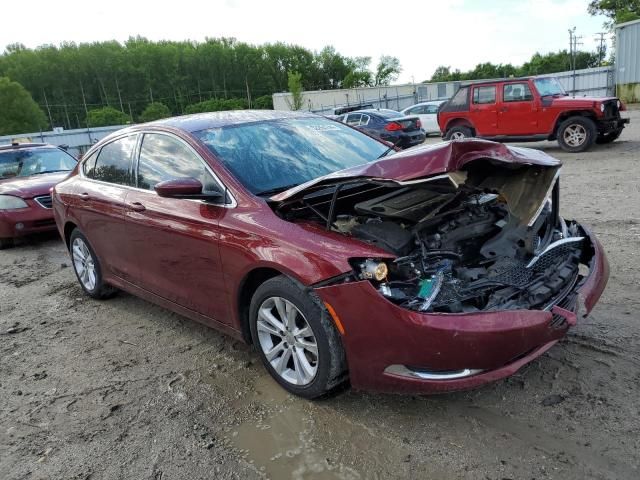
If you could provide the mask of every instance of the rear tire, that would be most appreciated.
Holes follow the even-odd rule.
[[[285,276],[281,275],[265,281],[256,291],[251,301],[250,310],[250,327],[253,343],[265,367],[272,377],[287,391],[303,398],[312,399],[327,395],[346,381],[347,366],[345,354],[340,336],[320,299],[314,293],[307,293],[302,285]]]
[[[454,141],[461,140],[474,137],[473,131],[469,127],[459,126],[448,129],[445,135],[445,139]]]
[[[597,129],[595,123],[588,117],[575,116],[569,118],[561,123],[558,128],[557,139],[559,146],[565,151],[575,153],[584,151],[590,148],[595,142],[597,135]]]
[[[118,290],[104,282],[100,263],[93,249],[84,235],[76,228],[71,232],[69,243],[69,247],[73,268],[79,282],[86,294],[95,299],[105,299],[114,295]]]
[[[612,132],[605,134],[601,134],[597,136],[596,140],[596,144],[607,144],[612,142],[616,140],[621,134],[623,130],[624,129],[619,129]]]
[[[5,249],[12,248],[14,245],[14,239],[12,238],[1,238],[0,241],[0,250]]]

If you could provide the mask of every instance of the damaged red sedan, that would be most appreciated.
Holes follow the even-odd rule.
[[[53,202],[58,229],[68,246],[81,287],[93,298],[107,298],[120,288],[253,344],[271,376],[288,391],[309,399],[323,395],[347,381],[355,388],[391,392],[432,393],[471,388],[506,377],[553,346],[579,318],[590,312],[605,288],[609,269],[601,245],[585,226],[559,216],[559,162],[541,152],[477,140],[450,142],[400,152],[350,127],[318,116],[298,112],[234,111],[173,118],[120,130],[93,147],[68,179],[54,187]]]

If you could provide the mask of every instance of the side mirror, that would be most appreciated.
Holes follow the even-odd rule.
[[[160,197],[171,198],[204,199],[217,199],[222,198],[222,194],[218,192],[202,194],[203,187],[202,183],[198,180],[194,178],[178,178],[176,179],[166,180],[155,185],[154,189]]]

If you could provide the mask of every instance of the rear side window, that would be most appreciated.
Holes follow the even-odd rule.
[[[362,115],[360,114],[348,114],[346,118],[346,122],[348,125],[352,125],[356,126],[360,124],[360,122]]]
[[[138,165],[137,183],[139,188],[153,190],[156,184],[166,180],[181,178],[195,178],[203,184],[203,193],[221,192],[221,188],[206,168],[203,160],[182,142],[167,135],[157,134],[144,134]]]
[[[467,111],[469,106],[469,87],[461,87],[449,101],[444,104],[441,111],[444,112],[454,112]]]
[[[505,84],[503,87],[503,102],[510,102],[529,101],[533,100],[533,96],[529,87],[528,83],[517,83],[513,84]]]
[[[131,135],[114,141],[102,147],[97,157],[95,167],[95,171],[92,178],[102,181],[122,185],[132,185],[131,164],[132,153],[136,143],[137,135]]]
[[[475,87],[473,93],[473,104],[490,104],[495,103],[496,99],[496,86],[485,86],[483,87]]]
[[[427,114],[436,114],[438,110],[439,106],[440,105],[428,105],[424,107],[425,109],[424,113]]]

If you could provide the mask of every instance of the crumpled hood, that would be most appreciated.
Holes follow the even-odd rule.
[[[63,180],[68,176],[70,172],[54,172],[35,175],[27,177],[16,177],[0,180],[0,194],[13,195],[24,199],[28,199],[37,196],[50,194],[50,188]]]
[[[615,97],[591,97],[587,96],[583,97],[562,96],[560,97],[553,97],[552,105],[567,107],[574,106],[583,106],[587,105],[590,107],[596,104],[602,103],[607,101],[616,100],[618,99]]]
[[[315,179],[270,197],[270,201],[279,202],[305,195],[310,189],[315,189],[324,184],[334,184],[342,180],[357,178],[370,178],[399,181],[399,182],[423,178],[459,170],[467,164],[475,160],[486,159],[505,164],[535,165],[553,167],[560,166],[560,161],[541,151],[528,148],[514,147],[486,140],[470,139],[459,141],[445,142],[433,145],[426,145],[399,152],[377,161],[338,171]]]

